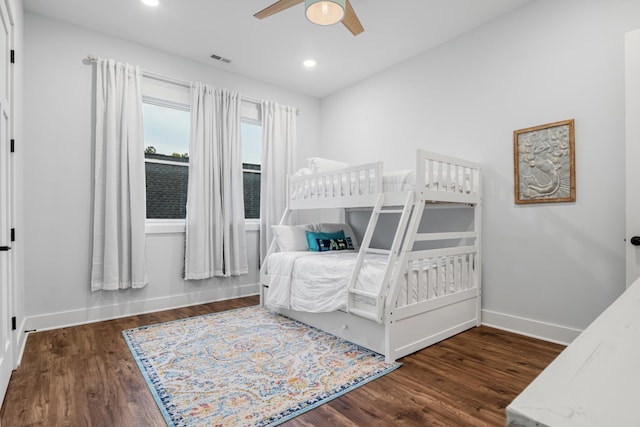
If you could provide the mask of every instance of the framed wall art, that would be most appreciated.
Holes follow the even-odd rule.
[[[576,201],[574,130],[574,119],[562,121],[514,131],[514,160],[515,204],[563,202],[572,202]]]

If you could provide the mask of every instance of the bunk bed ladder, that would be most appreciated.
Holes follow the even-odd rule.
[[[384,193],[379,194],[366,230],[349,283],[348,288],[347,311],[354,314],[383,324],[384,304],[390,281],[393,277],[401,247],[407,236],[407,226],[412,215],[415,202],[415,192],[409,191],[404,206],[399,209],[384,209]],[[382,254],[387,256],[385,272],[378,292],[374,293],[359,289],[356,287],[366,256],[373,254]],[[401,214],[390,249],[377,249],[370,246],[374,232],[381,214]],[[355,307],[357,299],[374,301],[375,312]]]

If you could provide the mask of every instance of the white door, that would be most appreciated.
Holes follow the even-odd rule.
[[[13,299],[12,292],[14,284],[13,275],[14,253],[11,249],[11,229],[13,210],[13,159],[10,151],[11,119],[11,108],[10,101],[12,94],[12,83],[10,56],[12,29],[12,22],[8,13],[7,2],[3,0],[0,4],[0,402],[3,400],[11,373],[14,367],[13,330],[12,326],[13,308]]]
[[[626,133],[625,137],[626,143],[625,161],[626,187],[626,286],[632,284],[640,275],[640,29],[626,34],[625,39],[625,84],[626,114],[625,121]]]

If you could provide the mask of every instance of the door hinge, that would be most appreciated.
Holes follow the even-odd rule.
[[[15,141],[16,140],[12,139],[10,141],[10,152],[13,153],[14,153],[15,149]]]
[[[10,61],[12,64],[15,63],[15,50],[12,49],[10,52]]]
[[[11,250],[11,247],[9,246],[0,246],[0,252],[4,251],[8,251]]]
[[[13,316],[11,319],[12,331],[17,329],[17,321],[16,316]]]
[[[10,238],[11,242],[15,242],[15,228],[11,228],[10,234]]]

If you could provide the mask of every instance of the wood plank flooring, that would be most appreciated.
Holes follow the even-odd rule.
[[[463,333],[400,360],[404,365],[395,371],[286,423],[288,427],[330,426],[505,426],[505,407],[563,350],[562,346],[482,326]],[[94,426],[117,427],[164,426],[163,418],[121,334],[123,329],[257,304],[257,296],[233,300],[30,334],[21,366],[13,373],[0,415],[2,427],[53,426]]]

